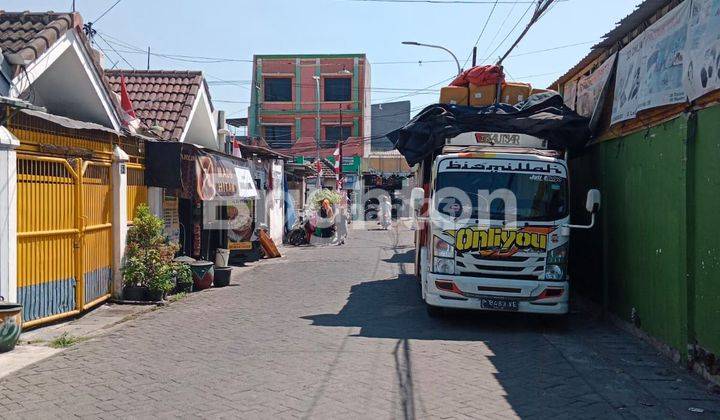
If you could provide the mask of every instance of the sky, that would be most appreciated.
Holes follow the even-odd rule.
[[[441,45],[453,51],[465,69],[473,47],[477,41],[479,62],[491,63],[504,53],[524,27],[532,13],[526,0],[477,0],[473,3],[422,3],[415,0],[243,0],[231,1],[209,0],[75,0],[76,7],[85,22],[93,22],[97,32],[94,41],[106,55],[105,67],[146,69],[147,63],[147,47],[151,50],[150,69],[202,70],[209,83],[214,106],[225,111],[229,117],[245,117],[249,103],[253,54],[292,54],[365,53],[371,64],[371,103],[379,103],[398,100],[411,100],[413,114],[426,105],[437,101],[440,87],[456,73],[456,66],[447,52],[423,47],[401,45],[402,40]],[[586,55],[592,46],[622,18],[634,10],[641,0],[568,0],[556,2],[526,36],[504,63],[508,79],[532,83],[535,87],[546,87]],[[4,0],[2,8],[8,11],[71,11],[73,0]]]

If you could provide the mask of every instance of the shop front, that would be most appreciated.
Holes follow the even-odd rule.
[[[256,226],[255,213],[255,201],[258,195],[255,185],[253,163],[244,159],[185,143],[169,142],[146,142],[146,164],[145,181],[148,186],[163,188],[163,216],[166,236],[180,244],[180,254],[203,260],[214,261],[217,249],[228,249],[232,251],[249,251],[253,249],[253,234]]]

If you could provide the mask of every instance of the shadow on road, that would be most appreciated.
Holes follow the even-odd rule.
[[[572,354],[574,358],[592,360],[587,355],[592,349],[580,343],[566,344],[568,348],[558,349],[558,342],[578,341],[572,335],[553,325],[551,320],[525,314],[464,311],[451,311],[441,318],[429,318],[420,296],[419,284],[413,275],[405,274],[402,265],[413,262],[414,249],[397,251],[387,262],[401,264],[400,273],[396,278],[368,281],[353,285],[346,304],[338,313],[303,316],[319,327],[359,327],[359,332],[349,337],[383,338],[397,340],[393,353],[396,371],[397,409],[404,419],[426,416],[422,395],[414,379],[417,362],[413,357],[411,340],[438,340],[468,343],[468,352],[458,359],[448,353],[438,357],[451,361],[464,360],[463,365],[448,365],[448,372],[468,372],[468,376],[444,377],[441,382],[455,389],[477,381],[492,381],[498,384],[488,386],[502,388],[505,401],[518,416],[581,415],[584,406],[603,411],[610,409],[585,374],[577,371],[573,363],[566,359],[566,353]],[[605,366],[596,366],[604,372],[597,380],[604,386],[616,379],[612,370]],[[584,316],[572,320],[578,331],[588,326],[592,329],[599,326]],[[472,371],[484,357],[491,360],[495,371]],[[472,346],[481,341],[490,352],[486,354],[475,353],[484,346]]]
[[[394,253],[391,258],[386,259],[381,260],[388,263],[394,263],[398,264],[405,263],[409,263],[413,261],[415,253],[414,247],[409,249],[402,253]]]
[[[302,317],[312,321],[312,325],[332,327],[360,327],[358,336],[367,337],[401,339],[480,341],[485,340],[494,334],[510,335],[515,332],[528,331],[539,331],[546,323],[540,318],[524,314],[468,311],[449,311],[443,318],[435,319],[428,316],[421,298],[420,286],[415,276],[405,273],[405,265],[414,262],[415,248],[401,250],[394,246],[395,253],[389,258],[382,260],[387,263],[398,264],[400,273],[397,278],[369,281],[352,285],[346,305],[336,314],[319,314]]]

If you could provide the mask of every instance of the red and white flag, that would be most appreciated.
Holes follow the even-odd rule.
[[[336,181],[336,189],[341,191],[342,187],[342,145],[341,141],[338,141],[338,145],[333,154],[334,160],[335,161],[334,166],[334,170]]]
[[[132,102],[127,91],[127,89],[124,75],[121,75],[121,86],[120,99],[122,111],[121,116],[122,121],[123,125],[129,128],[133,132],[138,129],[140,125],[140,121],[137,117],[132,105]]]

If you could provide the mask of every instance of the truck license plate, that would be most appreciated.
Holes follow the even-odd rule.
[[[494,310],[501,311],[518,311],[518,301],[496,299],[480,298],[481,307],[484,309]]]

